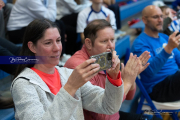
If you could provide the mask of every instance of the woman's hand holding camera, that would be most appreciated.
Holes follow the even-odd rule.
[[[115,80],[117,79],[120,69],[120,60],[116,54],[116,51],[112,51],[112,67],[106,71],[111,78]]]
[[[67,82],[64,87],[65,90],[72,96],[74,96],[77,90],[87,82],[93,77],[96,75],[97,75],[98,71],[100,68],[99,64],[91,64],[93,63],[97,60],[95,59],[89,59],[87,60],[75,68],[74,70],[70,76]]]

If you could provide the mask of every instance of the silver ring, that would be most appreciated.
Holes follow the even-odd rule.
[[[145,66],[147,64],[143,64],[142,62],[142,66]]]

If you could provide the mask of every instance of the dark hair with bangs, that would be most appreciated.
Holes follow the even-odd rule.
[[[35,55],[28,47],[28,42],[31,41],[35,46],[37,43],[37,41],[43,37],[45,32],[48,28],[56,28],[60,31],[56,24],[46,19],[36,19],[32,21],[27,27],[25,31],[25,33],[23,39],[23,43],[21,51],[20,56],[35,56]],[[16,71],[14,78],[18,76],[18,75],[25,67],[29,67],[29,68],[34,66],[34,64],[19,64]]]

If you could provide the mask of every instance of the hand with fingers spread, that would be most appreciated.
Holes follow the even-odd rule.
[[[151,53],[150,52],[146,51],[144,52],[139,56],[139,60],[140,68],[138,72],[139,75],[142,71],[143,71],[148,67],[150,63],[147,63],[150,57],[152,56],[148,55]]]
[[[111,78],[115,80],[116,80],[120,70],[120,60],[116,54],[116,51],[113,51],[112,54],[112,67],[106,71]]]
[[[138,74],[139,69],[140,71],[140,65],[141,67],[139,60],[139,59],[135,54],[134,57],[132,53],[131,53],[128,61],[125,67],[124,66],[122,63],[121,66],[122,64],[121,69],[121,75],[124,82],[124,93],[127,94],[132,85],[133,85]]]
[[[95,59],[91,59],[87,60],[83,63],[76,67],[69,78],[65,86],[64,87],[65,90],[72,96],[74,96],[78,88],[79,88],[85,84],[87,82],[93,77],[96,75],[97,75],[98,71],[100,68],[99,64],[91,64],[93,63],[97,60]]]
[[[168,44],[164,47],[166,48],[164,48],[167,53],[171,54],[172,50],[175,48],[179,46],[179,41],[180,43],[179,39],[180,41],[180,35],[176,36],[176,35],[178,32],[179,31],[175,31],[174,33],[169,36]]]

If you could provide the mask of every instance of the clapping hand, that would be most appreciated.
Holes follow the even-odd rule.
[[[126,64],[125,68],[123,62],[121,65],[121,76],[123,80],[124,84],[124,94],[126,95],[132,86],[135,82],[135,80],[137,76],[141,66],[140,62],[140,58],[137,57],[137,55],[133,55],[131,52],[128,62]]]
[[[137,75],[138,75],[138,70],[139,72],[140,68],[141,65],[139,61],[140,61],[138,57],[136,55],[132,56],[134,55],[131,53],[128,61],[125,67],[124,68],[124,64],[122,62],[121,65],[121,75],[123,80],[129,83],[132,83],[133,84]]]
[[[151,53],[147,51],[143,52],[139,57],[139,61],[140,67],[138,73],[139,74],[143,71],[148,67],[150,63],[147,63],[149,59],[151,56],[149,54]]]

